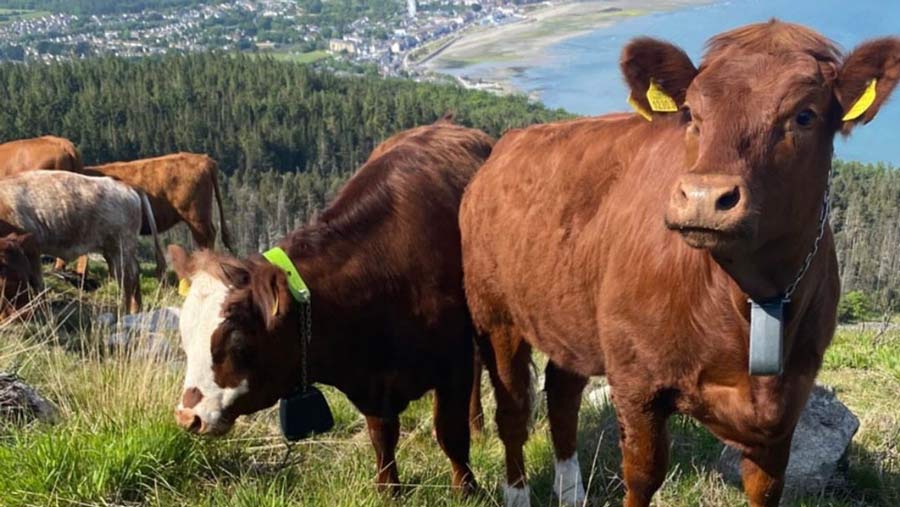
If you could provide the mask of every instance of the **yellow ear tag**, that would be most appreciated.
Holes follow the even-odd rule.
[[[182,296],[186,297],[190,289],[190,281],[185,278],[179,281],[178,289],[178,293]]]
[[[678,107],[674,99],[673,99],[668,95],[651,79],[650,85],[647,91],[646,96],[652,110],[656,112],[678,112]]]
[[[277,316],[278,311],[279,307],[279,298],[277,294],[275,294],[275,299],[272,307],[272,311],[271,316],[273,317]]]
[[[627,102],[638,114],[648,121],[652,122],[652,118],[651,114],[644,109],[640,103],[639,103],[629,94]]]
[[[876,90],[877,79],[872,79],[866,88],[842,119],[842,121],[850,121],[855,120],[864,114],[872,105],[877,97]]]

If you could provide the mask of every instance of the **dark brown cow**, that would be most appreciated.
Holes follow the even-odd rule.
[[[45,136],[37,138],[19,140],[0,144],[0,177],[13,175],[25,171],[40,169],[62,170],[80,172],[83,167],[80,154],[71,141],[63,138],[51,136]]]
[[[30,300],[28,292],[41,286],[42,282],[39,275],[35,277],[35,272],[32,268],[32,261],[38,261],[40,253],[31,234],[11,232],[5,236],[0,237],[0,322],[21,312]]]
[[[189,256],[177,245],[169,249],[178,276],[191,280],[180,323],[187,365],[183,396],[176,410],[176,420],[187,429],[207,434],[225,434],[238,416],[266,408],[290,393],[300,379],[302,364],[307,364],[310,381],[332,385],[344,392],[365,416],[377,458],[377,484],[383,487],[400,481],[394,454],[400,431],[398,416],[410,402],[434,388],[436,436],[452,463],[452,485],[470,491],[476,484],[468,465],[469,449],[468,405],[472,382],[473,332],[463,292],[458,210],[463,189],[490,152],[493,140],[480,132],[440,122],[395,136],[355,174],[317,221],[294,232],[279,242],[310,288],[312,301],[312,334],[308,353],[301,358],[301,310],[288,291],[285,273],[259,256],[242,260],[206,251]]]
[[[83,173],[93,176],[108,176],[121,181],[147,194],[151,203],[159,232],[165,232],[181,222],[187,223],[197,247],[210,249],[214,247],[216,235],[214,223],[213,197],[219,208],[222,243],[231,251],[232,247],[230,235],[226,226],[218,182],[217,162],[207,155],[188,153],[178,153],[160,157],[127,162],[119,162],[85,167]],[[146,235],[150,233],[145,224],[142,228],[142,234]]]
[[[630,113],[575,120],[514,131],[504,135],[466,192],[461,208],[465,285],[474,323],[483,336],[480,345],[495,387],[499,433],[506,447],[507,505],[529,505],[522,451],[527,436],[529,363],[532,346],[549,356],[545,388],[557,465],[556,492],[567,505],[585,498],[574,445],[581,394],[589,375],[607,375],[620,425],[626,507],[645,507],[664,480],[668,456],[666,420],[674,412],[692,415],[722,440],[743,451],[743,484],[751,507],[778,506],[793,430],[834,332],[839,281],[831,231],[821,219],[835,134],[871,120],[900,80],[900,38],[868,41],[844,58],[828,40],[804,27],[774,21],[733,30],[712,39],[698,71],[681,49],[653,39],[636,39],[623,50],[622,67],[636,104],[652,122]],[[749,376],[749,299],[761,302],[785,296],[811,252],[811,264],[786,306],[783,375]],[[671,114],[653,112],[647,92],[661,110],[676,108]]]

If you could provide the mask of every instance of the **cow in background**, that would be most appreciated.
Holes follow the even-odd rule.
[[[126,162],[117,162],[83,168],[83,173],[90,176],[107,176],[127,184],[148,195],[159,232],[165,232],[182,221],[187,225],[197,246],[202,249],[211,249],[215,247],[216,231],[214,221],[213,198],[218,206],[222,242],[228,250],[233,250],[232,240],[226,224],[218,180],[218,167],[216,161],[207,155],[182,152],[159,157]],[[142,226],[141,233],[147,236],[151,232],[146,221]]]
[[[44,136],[37,138],[18,140],[0,144],[0,177],[13,175],[21,172],[40,169],[62,170],[66,171],[81,172],[83,166],[80,154],[72,142],[67,139],[53,136]]]
[[[0,238],[0,322],[17,314],[27,305],[30,298],[28,291],[41,286],[40,273],[35,274],[31,267],[35,261],[39,259],[39,252],[31,234],[11,232],[5,236]]]
[[[6,251],[24,253],[28,261],[27,272],[19,257],[0,266],[0,284],[7,291],[24,292],[23,282],[36,292],[43,288],[41,274],[40,253],[67,260],[92,252],[100,252],[109,265],[110,271],[122,288],[122,311],[138,312],[141,306],[138,257],[138,238],[144,216],[152,229],[158,265],[165,265],[165,259],[160,246],[149,202],[146,196],[124,184],[109,178],[90,177],[63,171],[31,171],[0,179],[0,237],[6,237]],[[22,240],[22,234],[31,234],[24,238],[34,243],[30,246]],[[24,300],[15,297],[14,302],[21,305]]]

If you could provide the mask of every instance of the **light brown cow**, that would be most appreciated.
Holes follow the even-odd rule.
[[[50,169],[80,172],[83,167],[80,154],[71,141],[63,138],[52,136],[45,136],[37,138],[19,140],[0,144],[0,177],[12,175],[25,171],[40,169]]]
[[[83,173],[92,176],[108,176],[123,182],[145,193],[149,197],[159,233],[164,232],[182,221],[188,226],[195,242],[199,248],[213,249],[217,232],[214,224],[213,197],[219,206],[220,224],[223,245],[232,250],[231,238],[226,225],[218,181],[217,162],[206,154],[178,153],[155,158],[85,167]],[[142,227],[142,234],[151,234],[146,223]]]
[[[141,301],[137,248],[142,216],[146,216],[153,231],[158,263],[165,264],[147,197],[126,185],[110,178],[91,177],[63,171],[31,171],[0,179],[0,236],[15,240],[16,236],[7,235],[29,233],[36,247],[28,249],[22,244],[7,244],[10,249],[20,248],[27,254],[30,272],[24,272],[20,264],[4,264],[0,276],[0,286],[10,286],[7,290],[13,291],[12,283],[27,280],[34,290],[42,289],[40,252],[66,260],[91,252],[101,252],[110,267],[110,271],[122,287],[123,311],[139,312]],[[23,287],[15,287],[15,292],[22,292]]]
[[[634,114],[618,114],[531,127],[506,133],[466,191],[461,208],[465,285],[474,323],[482,334],[481,349],[495,387],[499,433],[506,450],[508,506],[529,506],[522,447],[527,437],[529,366],[532,346],[547,354],[546,390],[551,433],[557,461],[555,489],[563,504],[580,504],[585,496],[575,446],[581,393],[590,375],[607,375],[620,427],[626,507],[646,507],[665,478],[668,455],[666,419],[675,412],[691,415],[722,440],[743,451],[743,485],[751,507],[775,507],[779,502],[794,429],[834,332],[839,286],[836,256],[824,209],[835,134],[871,120],[900,80],[900,37],[864,43],[845,58],[826,38],[804,27],[773,21],[720,34],[711,41],[698,71],[681,49],[654,39],[634,39],[623,51],[622,66],[634,103],[652,122]],[[778,304],[786,298],[782,375],[749,375],[750,300]]]

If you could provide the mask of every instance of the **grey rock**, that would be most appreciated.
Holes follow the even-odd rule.
[[[798,423],[792,440],[790,460],[786,472],[785,495],[789,496],[818,493],[830,485],[839,484],[845,479],[839,471],[846,470],[845,462],[850,444],[859,426],[859,420],[849,409],[838,400],[832,390],[823,386],[816,386],[813,390]],[[733,448],[725,447],[716,467],[727,482],[740,485],[740,453]]]
[[[165,331],[178,330],[180,318],[180,309],[176,307],[166,307],[147,312],[128,315],[124,315],[121,319],[117,319],[116,315],[111,313],[107,313],[100,315],[97,319],[98,324],[108,327],[112,327],[118,324],[121,328],[133,330],[142,330],[150,332],[160,332]]]
[[[49,401],[38,393],[37,390],[25,383],[14,374],[0,372],[0,421],[6,421],[18,424],[25,424],[36,420],[51,423],[56,422],[58,415],[58,409]]]

